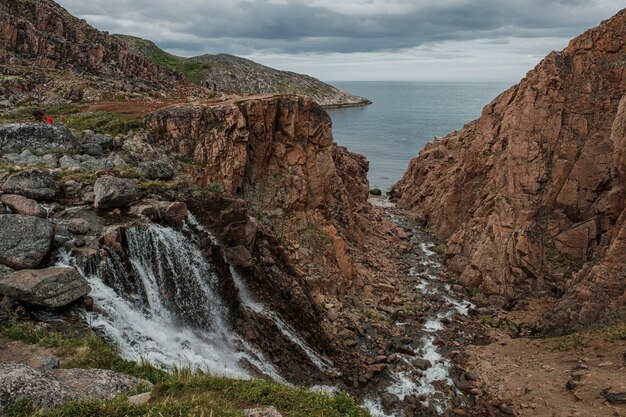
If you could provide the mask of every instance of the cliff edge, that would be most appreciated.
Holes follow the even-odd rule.
[[[626,141],[626,11],[622,11],[612,18],[572,40],[564,51],[551,53],[517,85],[502,94],[485,108],[480,118],[442,139],[429,143],[411,163],[403,178],[392,190],[399,207],[411,211],[426,222],[430,230],[445,243],[445,256],[451,269],[459,273],[461,283],[490,295],[511,297],[536,291],[549,291],[559,299],[546,320],[548,330],[560,333],[624,317],[626,310],[626,217],[625,208],[626,160],[624,153]]]

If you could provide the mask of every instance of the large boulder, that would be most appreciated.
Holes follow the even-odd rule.
[[[9,194],[0,195],[0,202],[10,209],[12,213],[45,218],[47,217],[47,213],[43,206],[34,200],[19,195]]]
[[[95,198],[94,205],[97,209],[109,209],[127,206],[136,199],[138,195],[138,191],[137,187],[133,181],[126,179],[119,178],[111,176],[104,176],[97,180],[94,187]]]
[[[40,149],[51,148],[70,151],[79,148],[79,143],[70,130],[66,126],[60,125],[51,125],[40,123],[23,123],[21,124],[11,124],[0,126],[0,152],[5,153],[19,153],[27,149]]]
[[[122,393],[140,388],[149,390],[152,384],[147,381],[113,371],[94,369],[58,369],[48,370],[34,369],[24,364],[14,363],[0,364],[0,416],[10,407],[21,400],[29,400],[36,408],[49,409],[62,406],[71,401],[109,400]]]
[[[74,399],[72,393],[60,382],[51,377],[41,370],[34,369],[24,364],[16,363],[8,363],[4,364],[0,364],[0,416],[10,407],[19,401],[30,400],[35,407],[48,409],[61,406],[66,403]]]
[[[15,269],[24,269],[37,267],[48,253],[51,245],[54,234],[54,227],[48,220],[37,217],[27,216],[16,214],[5,215],[0,215],[0,263]]]
[[[60,187],[57,181],[51,173],[45,170],[34,169],[20,172],[9,177],[1,189],[6,193],[17,194],[40,201],[53,199],[60,193]]]
[[[85,279],[74,268],[56,267],[51,268],[32,270],[20,270],[5,276],[0,282],[0,293],[15,299],[34,305],[49,308],[58,308],[69,304],[90,292],[91,288]]]
[[[140,167],[144,173],[147,178],[153,180],[171,180],[175,176],[175,172],[174,167],[169,161],[161,160],[153,161],[141,162]]]

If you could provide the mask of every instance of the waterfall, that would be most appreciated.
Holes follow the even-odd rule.
[[[127,245],[124,250],[131,267],[129,272],[119,255],[109,249],[101,262],[70,257],[66,252],[59,263],[75,266],[90,283],[95,304],[95,311],[86,315],[89,323],[117,344],[123,357],[136,361],[146,360],[162,368],[187,367],[234,378],[250,378],[252,367],[271,379],[283,381],[274,366],[265,360],[262,353],[251,346],[233,330],[227,319],[228,311],[217,290],[218,278],[213,266],[203,255],[190,238],[179,231],[155,224],[127,228],[125,232]]]
[[[253,313],[266,318],[272,322],[285,338],[289,340],[296,345],[319,370],[326,373],[336,372],[331,361],[318,355],[298,334],[296,330],[294,329],[282,319],[280,315],[273,311],[265,305],[258,302],[254,301],[244,284],[242,279],[238,273],[231,266],[231,272],[234,282],[238,289],[240,300],[242,305]]]

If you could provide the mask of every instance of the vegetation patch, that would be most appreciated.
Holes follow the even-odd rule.
[[[66,115],[58,119],[69,127],[79,131],[90,130],[100,133],[112,135],[114,136],[127,133],[133,130],[141,128],[143,123],[141,115],[132,115],[110,112],[85,112]]]
[[[121,358],[117,351],[88,329],[51,330],[12,318],[0,326],[0,333],[11,339],[55,349],[58,355],[68,358],[64,363],[65,367],[109,369],[148,380],[155,384],[152,393],[152,399],[148,404],[134,405],[127,402],[127,395],[122,395],[112,401],[73,402],[52,411],[37,411],[29,401],[21,401],[6,411],[6,415],[13,417],[87,417],[93,416],[110,417],[168,416],[243,417],[242,409],[273,405],[286,417],[369,417],[368,413],[357,405],[353,398],[345,394],[339,394],[333,397],[312,392],[303,388],[296,388],[265,380],[236,380],[214,376],[185,369],[177,369],[166,372],[147,363],[135,363]]]

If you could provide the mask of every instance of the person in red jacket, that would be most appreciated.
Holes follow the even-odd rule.
[[[52,118],[48,116],[46,119],[47,124],[51,124],[50,125],[54,124],[53,120]]]

